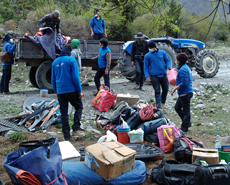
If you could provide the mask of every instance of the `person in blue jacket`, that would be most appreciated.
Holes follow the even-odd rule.
[[[151,82],[153,86],[155,92],[155,96],[156,104],[157,105],[159,109],[166,108],[166,99],[168,91],[168,86],[167,69],[171,70],[172,66],[171,61],[168,55],[164,50],[160,50],[156,47],[156,43],[153,41],[149,41],[148,45],[149,51],[145,56],[144,61],[144,71],[146,79],[147,82]],[[162,94],[161,91],[161,87],[162,89]]]
[[[111,51],[108,46],[108,40],[106,38],[102,38],[101,40],[100,38],[100,46],[99,55],[91,59],[97,61],[98,59],[98,69],[94,78],[95,83],[97,90],[98,92],[99,90],[100,85],[101,87],[100,79],[103,75],[104,79],[105,86],[107,86],[110,90],[110,81],[109,74],[111,62]],[[95,94],[97,94],[96,92]]]
[[[83,109],[83,105],[82,100],[83,96],[80,78],[79,73],[78,64],[75,58],[71,56],[71,51],[72,49],[70,45],[65,45],[62,50],[60,55],[52,64],[52,85],[54,90],[57,94],[58,99],[60,106],[62,126],[62,131],[64,135],[64,140],[70,140],[70,130],[68,114],[68,103],[70,102],[75,109],[74,119],[74,123],[72,127],[73,131],[72,136],[78,136],[82,137],[85,136],[84,132],[80,128],[80,122],[82,114]]]
[[[186,63],[189,57],[188,56],[186,53],[181,53],[175,58],[177,58],[177,62],[179,66],[179,70],[176,79],[176,84],[177,86],[172,90],[171,95],[173,95],[176,90],[179,96],[175,105],[175,109],[182,121],[181,130],[185,132],[188,132],[188,129],[191,125],[190,105],[190,102],[193,95],[193,89],[192,85],[193,79],[191,70],[187,64]]]
[[[91,36],[94,37],[94,40],[100,40],[102,38],[107,37],[106,30],[106,26],[104,18],[99,15],[99,11],[100,10],[96,9],[94,11],[94,17],[91,18],[90,22]]]
[[[0,85],[0,93],[3,94],[13,94],[13,92],[10,92],[9,89],[9,85],[11,77],[12,65],[14,62],[14,57],[13,53],[16,47],[16,42],[13,42],[12,36],[9,34],[8,33],[5,37],[5,43],[4,47],[3,52],[7,52],[7,50],[12,56],[11,62],[7,63],[2,62],[3,70],[3,72]]]

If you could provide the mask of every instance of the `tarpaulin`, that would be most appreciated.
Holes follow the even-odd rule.
[[[52,59],[55,60],[59,55],[61,51],[63,46],[67,43],[66,37],[62,35],[56,35],[54,31],[50,28],[48,27],[44,27],[46,28],[41,28],[41,31],[43,31],[43,36],[37,35],[36,36],[36,37],[26,35],[29,39],[39,46],[43,48]]]
[[[130,185],[139,184],[143,183],[146,179],[146,175],[150,173],[146,170],[146,168],[145,163],[139,160],[135,160],[135,168],[132,170],[122,175],[117,177],[111,181],[107,181],[91,169],[86,166],[84,162],[63,162],[63,173],[67,174],[66,175],[66,178],[68,185],[76,185],[81,184],[94,185],[98,185],[102,184],[107,185],[105,184],[114,185]]]

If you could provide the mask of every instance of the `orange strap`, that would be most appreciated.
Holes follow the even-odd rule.
[[[65,185],[69,185],[68,184],[65,177],[66,177],[65,173],[64,175],[61,169],[61,173],[60,176],[56,178],[56,179],[51,182],[45,185],[50,185],[56,181],[56,180],[62,176],[63,176],[63,178]]]
[[[20,181],[25,185],[33,185],[31,184],[36,185],[41,185],[40,181],[33,175],[29,172],[28,171],[20,170],[16,173],[16,178]]]

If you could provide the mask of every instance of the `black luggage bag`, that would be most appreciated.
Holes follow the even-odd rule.
[[[230,183],[230,165],[218,164],[212,164],[210,165],[197,167],[194,174],[195,178],[195,185],[229,185]]]

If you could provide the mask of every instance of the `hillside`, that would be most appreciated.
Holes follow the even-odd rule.
[[[181,0],[181,3],[186,10],[191,13],[194,13],[198,15],[203,14],[210,14],[212,12],[213,8],[211,4],[212,1],[213,3],[213,0]],[[221,5],[218,10],[218,12],[220,16],[218,19],[220,20],[224,20],[224,15],[223,6]],[[228,5],[224,3],[225,13],[228,13],[229,11]],[[230,19],[228,15],[227,17],[228,21]]]

